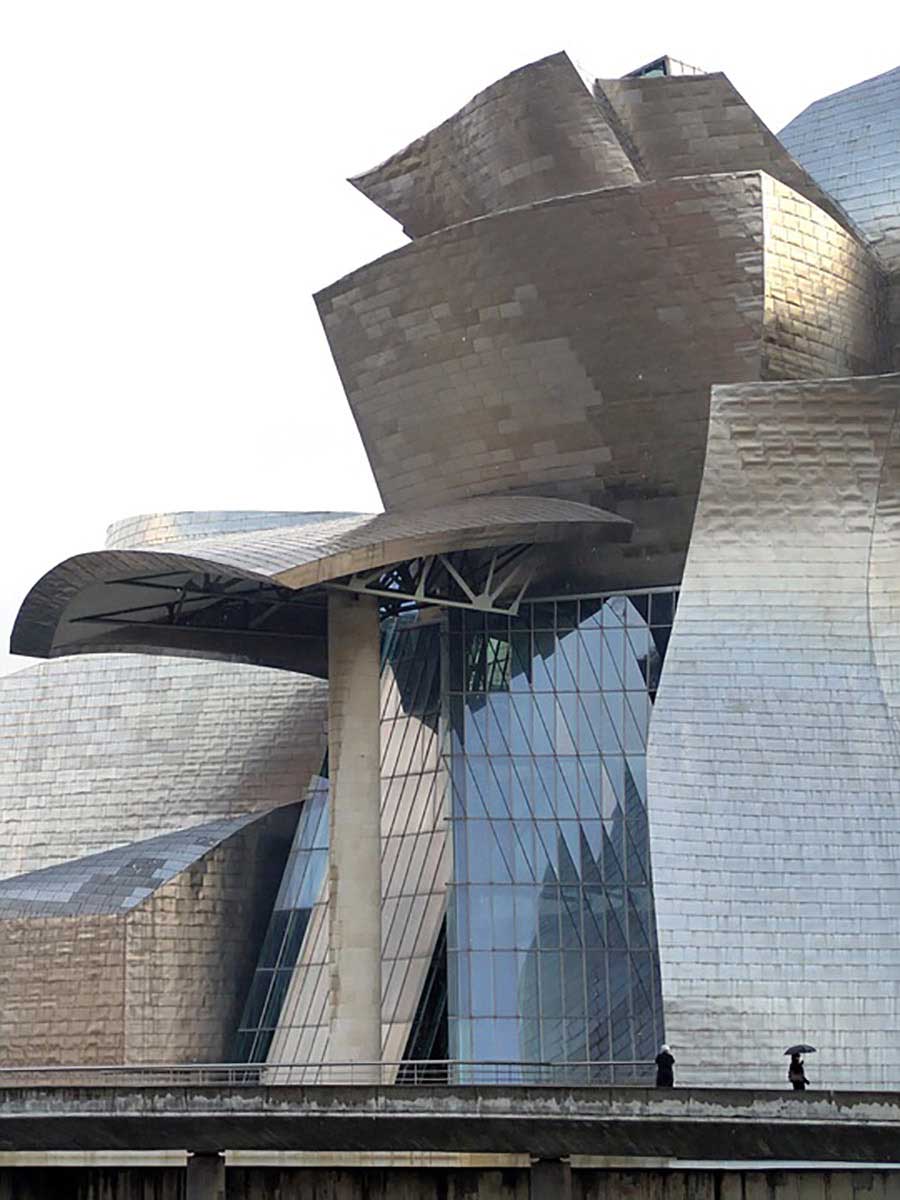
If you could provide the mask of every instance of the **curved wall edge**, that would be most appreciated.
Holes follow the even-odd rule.
[[[869,629],[868,573],[880,478],[900,401],[900,378],[892,376],[815,382],[752,384],[714,388],[707,459],[681,598],[651,729],[649,763],[651,841],[667,1031],[683,1083],[784,1087],[784,1046],[804,1039],[820,1049],[808,1068],[816,1086],[886,1087],[900,1084],[900,824],[896,785],[900,772],[900,742],[884,696]]]

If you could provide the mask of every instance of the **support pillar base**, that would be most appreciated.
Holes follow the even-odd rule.
[[[571,1165],[566,1159],[537,1159],[532,1161],[530,1172],[530,1183],[529,1190],[530,1200],[571,1200],[572,1190]]]
[[[216,1153],[189,1154],[186,1169],[186,1187],[185,1194],[186,1200],[225,1200],[226,1192],[225,1161],[224,1155]]]

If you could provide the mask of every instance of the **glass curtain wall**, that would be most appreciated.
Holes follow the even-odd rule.
[[[461,1062],[516,1064],[509,1078],[554,1078],[541,1064],[565,1064],[565,1080],[618,1081],[644,1078],[664,1034],[647,822],[646,747],[652,706],[674,614],[676,591],[665,590],[522,605],[516,618],[457,609],[391,618],[383,626],[382,711],[383,1018],[385,1058],[446,1057]],[[327,780],[321,780],[307,799],[241,1026],[239,1057],[253,1061],[319,1061],[327,1056]],[[478,1078],[477,1068],[459,1068],[459,1078]]]
[[[420,1040],[419,1027],[434,1026],[432,1049],[440,1044],[440,992],[446,997],[444,973],[432,963],[440,940],[446,905],[445,888],[450,874],[446,777],[438,740],[441,705],[441,613],[433,611],[388,618],[382,624],[381,714],[382,836],[382,978],[383,1054],[386,1062],[400,1061],[411,1038]],[[323,778],[304,803],[295,838],[243,1016],[237,1046],[239,1061],[297,1063],[323,1061],[327,1055],[329,970],[327,936],[328,781]],[[415,1021],[424,989],[434,996],[434,1004]]]
[[[243,1014],[235,1048],[235,1061],[262,1062],[266,1059],[305,936],[315,909],[322,904],[322,886],[327,867],[328,847],[328,778],[318,777],[311,785],[301,811],[293,842]]]
[[[674,612],[676,592],[667,591],[523,605],[515,618],[455,610],[448,614],[448,753],[451,778],[454,882],[448,905],[448,1012],[450,1058],[471,1062],[581,1064],[586,1081],[643,1079],[664,1035],[646,805],[646,748],[651,709]],[[511,1078],[539,1078],[540,1071],[521,1067]],[[471,1066],[461,1077],[478,1078],[478,1069]],[[580,1077],[567,1067],[566,1080]]]

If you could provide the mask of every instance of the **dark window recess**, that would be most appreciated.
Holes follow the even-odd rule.
[[[404,1055],[404,1061],[445,1061],[448,1056],[447,981],[447,943],[445,918],[441,926]],[[397,1083],[414,1083],[413,1069],[401,1066],[398,1071]],[[429,1082],[441,1082],[435,1078],[429,1072]]]

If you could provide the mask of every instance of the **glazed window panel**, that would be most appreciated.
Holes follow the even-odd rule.
[[[663,1030],[646,811],[646,749],[654,697],[675,604],[673,589],[523,605],[515,618],[452,616],[446,646],[452,659],[446,672],[448,729],[443,748],[454,781],[450,813],[456,857],[450,899],[450,935],[456,951],[448,957],[449,1057],[523,1061],[612,1063],[651,1059]],[[506,640],[508,655],[496,645]]]

